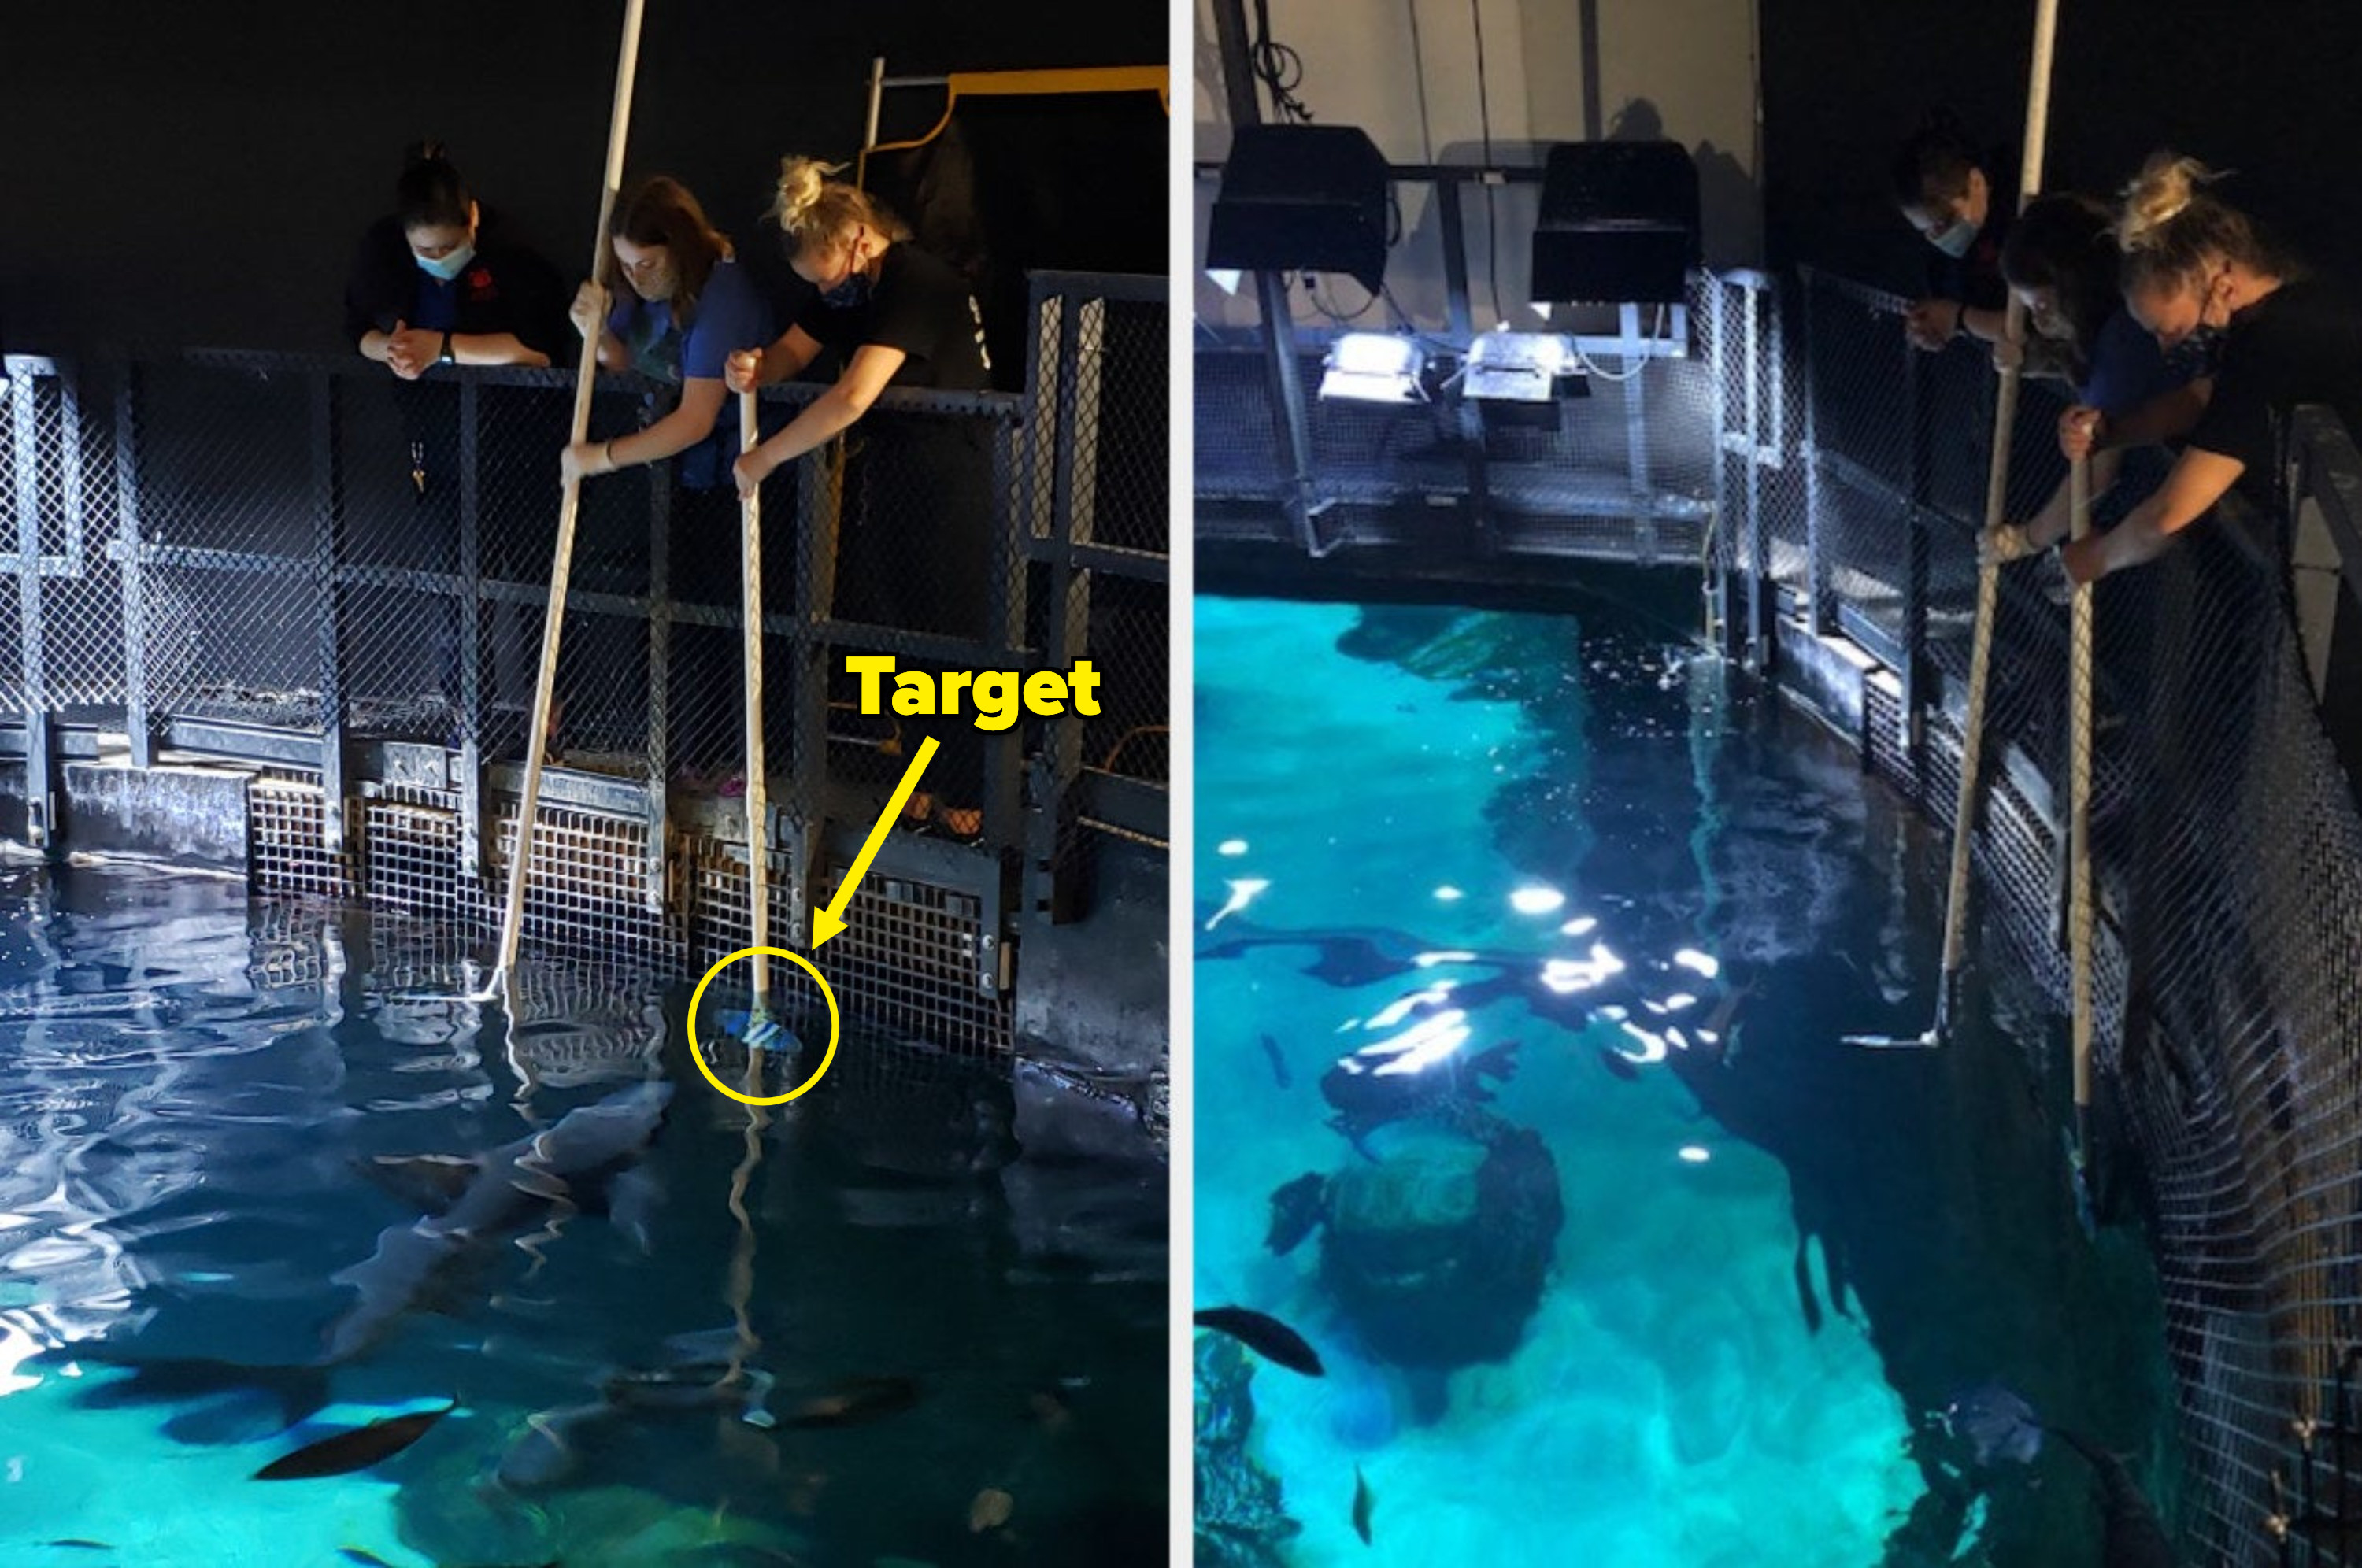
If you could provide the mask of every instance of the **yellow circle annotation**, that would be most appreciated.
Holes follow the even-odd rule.
[[[798,954],[769,946],[750,946],[726,955],[709,969],[693,990],[687,1022],[693,1061],[708,1082],[724,1096],[751,1106],[771,1106],[791,1101],[811,1089],[829,1069],[838,1045],[841,1023],[837,1001],[826,980],[810,960]],[[758,953],[792,962],[809,973],[819,986],[828,1008],[830,1024],[828,1042],[821,1065],[802,1084],[780,1095],[761,1098],[749,1096],[721,1082],[707,1064],[697,1033],[698,1010],[708,987],[723,967]]]

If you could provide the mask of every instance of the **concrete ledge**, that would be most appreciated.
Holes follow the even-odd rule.
[[[1014,1014],[1016,1047],[1021,1056],[1083,1076],[1145,1082],[1168,1050],[1170,1032],[1168,977],[1170,880],[1164,856],[1142,846],[1107,837],[1096,846],[1087,918],[1065,926],[1028,921],[1021,928]]]
[[[181,765],[140,769],[103,763],[68,763],[62,769],[65,800],[60,838],[79,852],[138,857],[245,875],[248,863],[248,771],[234,768]],[[0,791],[9,791],[5,807],[0,807],[0,831],[6,831],[6,812],[22,819],[22,769],[17,767],[13,790],[6,771],[0,769]]]
[[[1848,638],[1814,635],[1799,621],[1784,618],[1779,623],[1778,679],[1860,752],[1867,752],[1865,685],[1873,671],[1880,668],[1871,655]]]

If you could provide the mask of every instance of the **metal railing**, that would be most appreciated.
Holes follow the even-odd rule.
[[[57,759],[119,729],[141,767],[168,746],[318,776],[329,856],[347,844],[358,778],[420,790],[460,818],[462,881],[490,883],[503,852],[493,799],[516,786],[546,591],[571,374],[556,370],[438,370],[410,384],[358,358],[179,350],[76,363],[7,358],[0,481],[16,593],[0,597],[17,654],[0,668],[0,746],[24,756],[35,839],[52,836]],[[1123,723],[1162,729],[1164,704],[1165,288],[1164,280],[1068,273],[1037,278],[1033,302],[1043,348],[1024,394],[889,391],[836,453],[813,453],[767,482],[766,514],[792,521],[793,546],[766,562],[767,737],[774,808],[808,856],[830,858],[824,839],[864,830],[906,757],[894,720],[854,713],[844,655],[891,653],[900,668],[1037,670],[1090,657],[1124,698]],[[565,710],[545,802],[645,823],[647,897],[659,900],[675,798],[725,794],[741,749],[735,495],[684,485],[684,458],[586,482],[557,693]],[[982,806],[981,856],[1010,857],[1039,841],[1034,818],[1108,820],[1160,845],[1164,833],[1163,765],[1135,747],[1113,767],[1028,767],[1032,756],[1084,755],[1076,720],[966,734],[974,757],[933,767],[929,784],[946,803]],[[595,394],[593,437],[635,428],[664,390],[634,377],[607,376]],[[774,430],[824,389],[800,383],[766,392],[763,425]],[[1155,584],[1095,613],[1091,582]],[[936,561],[949,541],[967,541],[988,558]],[[933,602],[907,584],[969,580]]]

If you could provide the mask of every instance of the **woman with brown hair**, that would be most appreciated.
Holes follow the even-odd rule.
[[[2113,530],[2062,547],[2062,561],[2079,583],[2151,560],[2248,473],[2269,475],[2274,464],[2274,418],[2300,403],[2321,403],[2335,408],[2350,429],[2362,430],[2362,310],[2277,250],[2247,217],[2203,191],[2218,175],[2195,160],[2163,152],[2153,157],[2126,192],[2116,233],[2125,258],[2121,283],[2127,310],[2168,353],[2191,340],[2220,337],[2211,390],[2202,403],[2189,399],[2171,429],[2137,431],[2094,407],[2074,407],[2061,422],[2061,446],[2069,458],[2113,449],[2140,436],[2187,435],[2187,445],[2158,491]]]
[[[671,599],[735,613],[739,608],[738,510],[730,485],[730,467],[739,446],[738,425],[722,377],[730,354],[770,339],[774,313],[726,237],[712,227],[695,197],[677,181],[660,175],[639,182],[619,197],[608,228],[614,261],[627,286],[612,303],[595,281],[582,284],[570,313],[579,333],[599,332],[598,363],[609,370],[633,370],[679,390],[670,410],[657,414],[652,403],[641,428],[606,439],[578,442],[566,449],[561,465],[568,480],[674,458],[668,592]],[[740,755],[735,726],[741,661],[735,644],[710,624],[677,628],[668,698],[671,751],[687,775],[707,774],[725,794],[729,769]]]
[[[773,318],[767,304],[726,237],[712,227],[694,196],[676,181],[660,175],[639,182],[618,201],[608,229],[616,264],[628,286],[609,308],[605,292],[594,282],[584,282],[569,313],[579,333],[600,330],[599,362],[602,369],[635,371],[679,386],[679,403],[668,414],[636,432],[607,440],[578,442],[564,454],[565,476],[571,480],[679,456],[678,480],[690,491],[723,487],[736,440],[723,376],[731,353],[769,340]]]

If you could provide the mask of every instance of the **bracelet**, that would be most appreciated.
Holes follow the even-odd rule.
[[[452,344],[452,334],[447,329],[442,336],[441,350],[438,356],[438,363],[456,365],[457,361]]]

